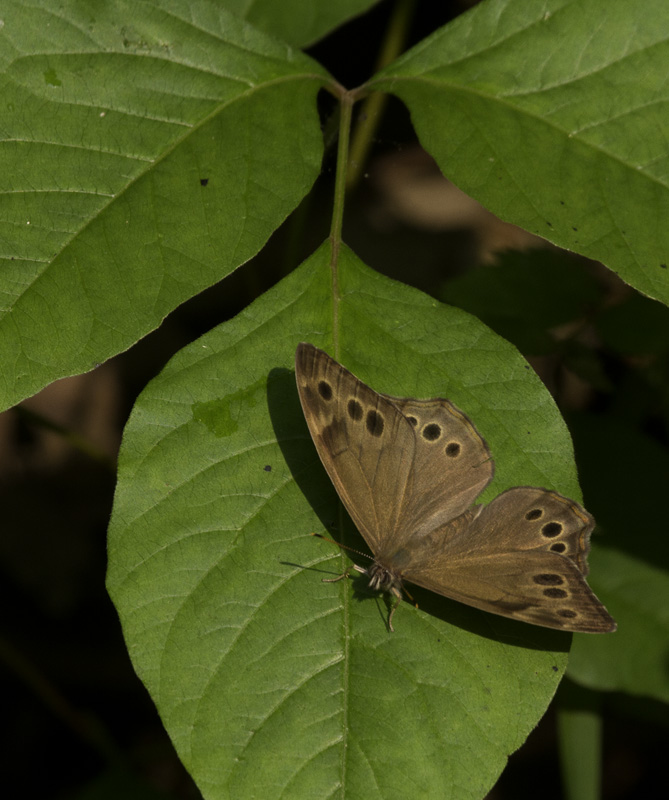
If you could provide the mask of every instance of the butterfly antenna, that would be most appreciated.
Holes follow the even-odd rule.
[[[347,550],[363,557],[373,560],[371,556],[355,549],[351,547],[340,543],[322,534],[313,532],[311,535],[322,539],[329,542],[333,543],[339,547]]]

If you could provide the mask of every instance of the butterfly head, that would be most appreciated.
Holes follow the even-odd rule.
[[[386,592],[394,597],[395,601],[391,609],[388,621],[389,630],[393,633],[392,619],[395,611],[402,599],[402,592],[407,590],[404,589],[400,573],[384,566],[375,559],[371,566],[364,570],[356,566],[356,570],[366,573],[369,578],[369,588],[376,591]]]
[[[402,589],[402,582],[400,574],[384,566],[376,560],[365,570],[369,578],[369,586],[372,590],[386,592],[390,592],[395,594]]]

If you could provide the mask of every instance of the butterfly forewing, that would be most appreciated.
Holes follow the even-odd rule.
[[[384,539],[392,535],[398,520],[414,456],[415,440],[411,425],[391,402],[372,390],[322,351],[309,344],[299,344],[296,355],[296,374],[298,391],[307,423],[319,455],[344,505],[375,554],[382,548]]]

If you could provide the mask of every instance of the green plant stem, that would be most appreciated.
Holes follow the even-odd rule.
[[[557,714],[558,741],[565,800],[598,800],[601,792],[601,771],[602,725],[597,694],[565,681],[560,689],[560,704]]]
[[[30,424],[40,427],[58,434],[73,447],[115,474],[116,470],[115,461],[88,440],[75,432],[32,410],[20,405],[14,409],[21,419]]]
[[[0,638],[0,661],[22,681],[65,726],[69,728],[110,764],[123,765],[125,761],[124,755],[105,726],[98,717],[88,712],[74,708],[69,702],[50,682],[45,675],[7,640]]]
[[[369,151],[388,101],[388,95],[383,92],[373,92],[362,104],[357,119],[350,150],[350,159],[347,170],[347,187],[352,188],[359,180],[366,162]],[[394,61],[404,48],[409,28],[409,22],[415,9],[415,0],[399,0],[395,6],[375,68],[375,73]]]
[[[339,251],[342,240],[342,231],[346,189],[346,180],[349,151],[349,143],[354,95],[350,92],[342,92],[340,99],[341,106],[336,172],[335,179],[332,222],[330,234],[331,248],[331,265],[333,296],[333,335],[334,357],[339,359],[338,322],[338,307],[339,299],[337,265]]]

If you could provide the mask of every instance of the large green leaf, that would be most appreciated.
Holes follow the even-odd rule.
[[[297,47],[303,47],[313,43],[350,18],[365,11],[380,0],[330,0],[326,2],[310,0],[254,0],[222,0],[221,5],[242,17],[264,32],[271,34]]]
[[[469,311],[517,346],[527,356],[554,352],[559,344],[549,330],[581,318],[600,296],[596,278],[572,262],[572,257],[562,251],[536,248],[525,252],[509,251],[500,254],[494,265],[482,265],[446,282],[439,296],[444,301]],[[666,307],[653,303],[666,312]]]
[[[118,609],[134,666],[148,688],[181,757],[207,798],[250,797],[374,797],[481,798],[544,712],[565,666],[570,636],[486,614],[417,589],[418,611],[406,602],[395,615],[396,634],[386,631],[386,604],[365,592],[365,581],[320,582],[339,573],[349,557],[309,533],[322,530],[364,548],[344,514],[312,444],[297,397],[293,368],[295,346],[304,339],[326,348],[376,389],[398,395],[447,396],[472,416],[496,457],[496,476],[484,499],[514,484],[539,484],[579,497],[570,438],[549,394],[515,349],[473,317],[370,271],[344,247],[334,274],[329,246],[324,246],[301,267],[238,316],[180,352],[140,396],[125,433],[109,542],[108,588]]]
[[[669,678],[667,672],[667,644],[669,640],[669,573],[665,564],[653,565],[611,548],[601,549],[592,554],[591,563],[593,574],[592,586],[602,598],[606,598],[618,622],[619,632],[613,637],[596,637],[576,636],[569,664],[569,676],[581,684],[602,690],[619,691],[634,695],[650,697],[669,704]]]
[[[3,98],[0,152],[0,215],[2,314],[0,321],[1,403],[3,408],[30,394],[56,378],[86,370],[127,347],[160,324],[165,315],[184,300],[217,281],[255,254],[310,188],[320,168],[322,141],[314,99],[327,74],[314,62],[253,30],[209,0],[156,0],[150,3],[115,1],[101,3],[63,2],[57,6],[45,0],[35,3],[11,2],[3,8],[0,36],[0,92]]]
[[[591,559],[593,589],[606,601],[619,626],[618,632],[612,637],[576,636],[570,657],[569,676],[586,686],[644,696],[669,703],[669,674],[667,667],[669,632],[669,543],[663,505],[656,500],[666,492],[669,473],[669,456],[666,447],[629,426],[608,418],[584,415],[574,417],[571,421],[580,456],[581,478],[590,510],[594,512],[604,540],[610,547],[596,549]]]
[[[422,42],[369,83],[370,87],[395,93],[408,105],[421,142],[437,161],[444,174],[502,218],[573,250],[603,262],[639,291],[669,303],[669,175],[666,133],[669,128],[669,4],[664,0],[646,0],[641,4],[620,0],[487,0]]]

